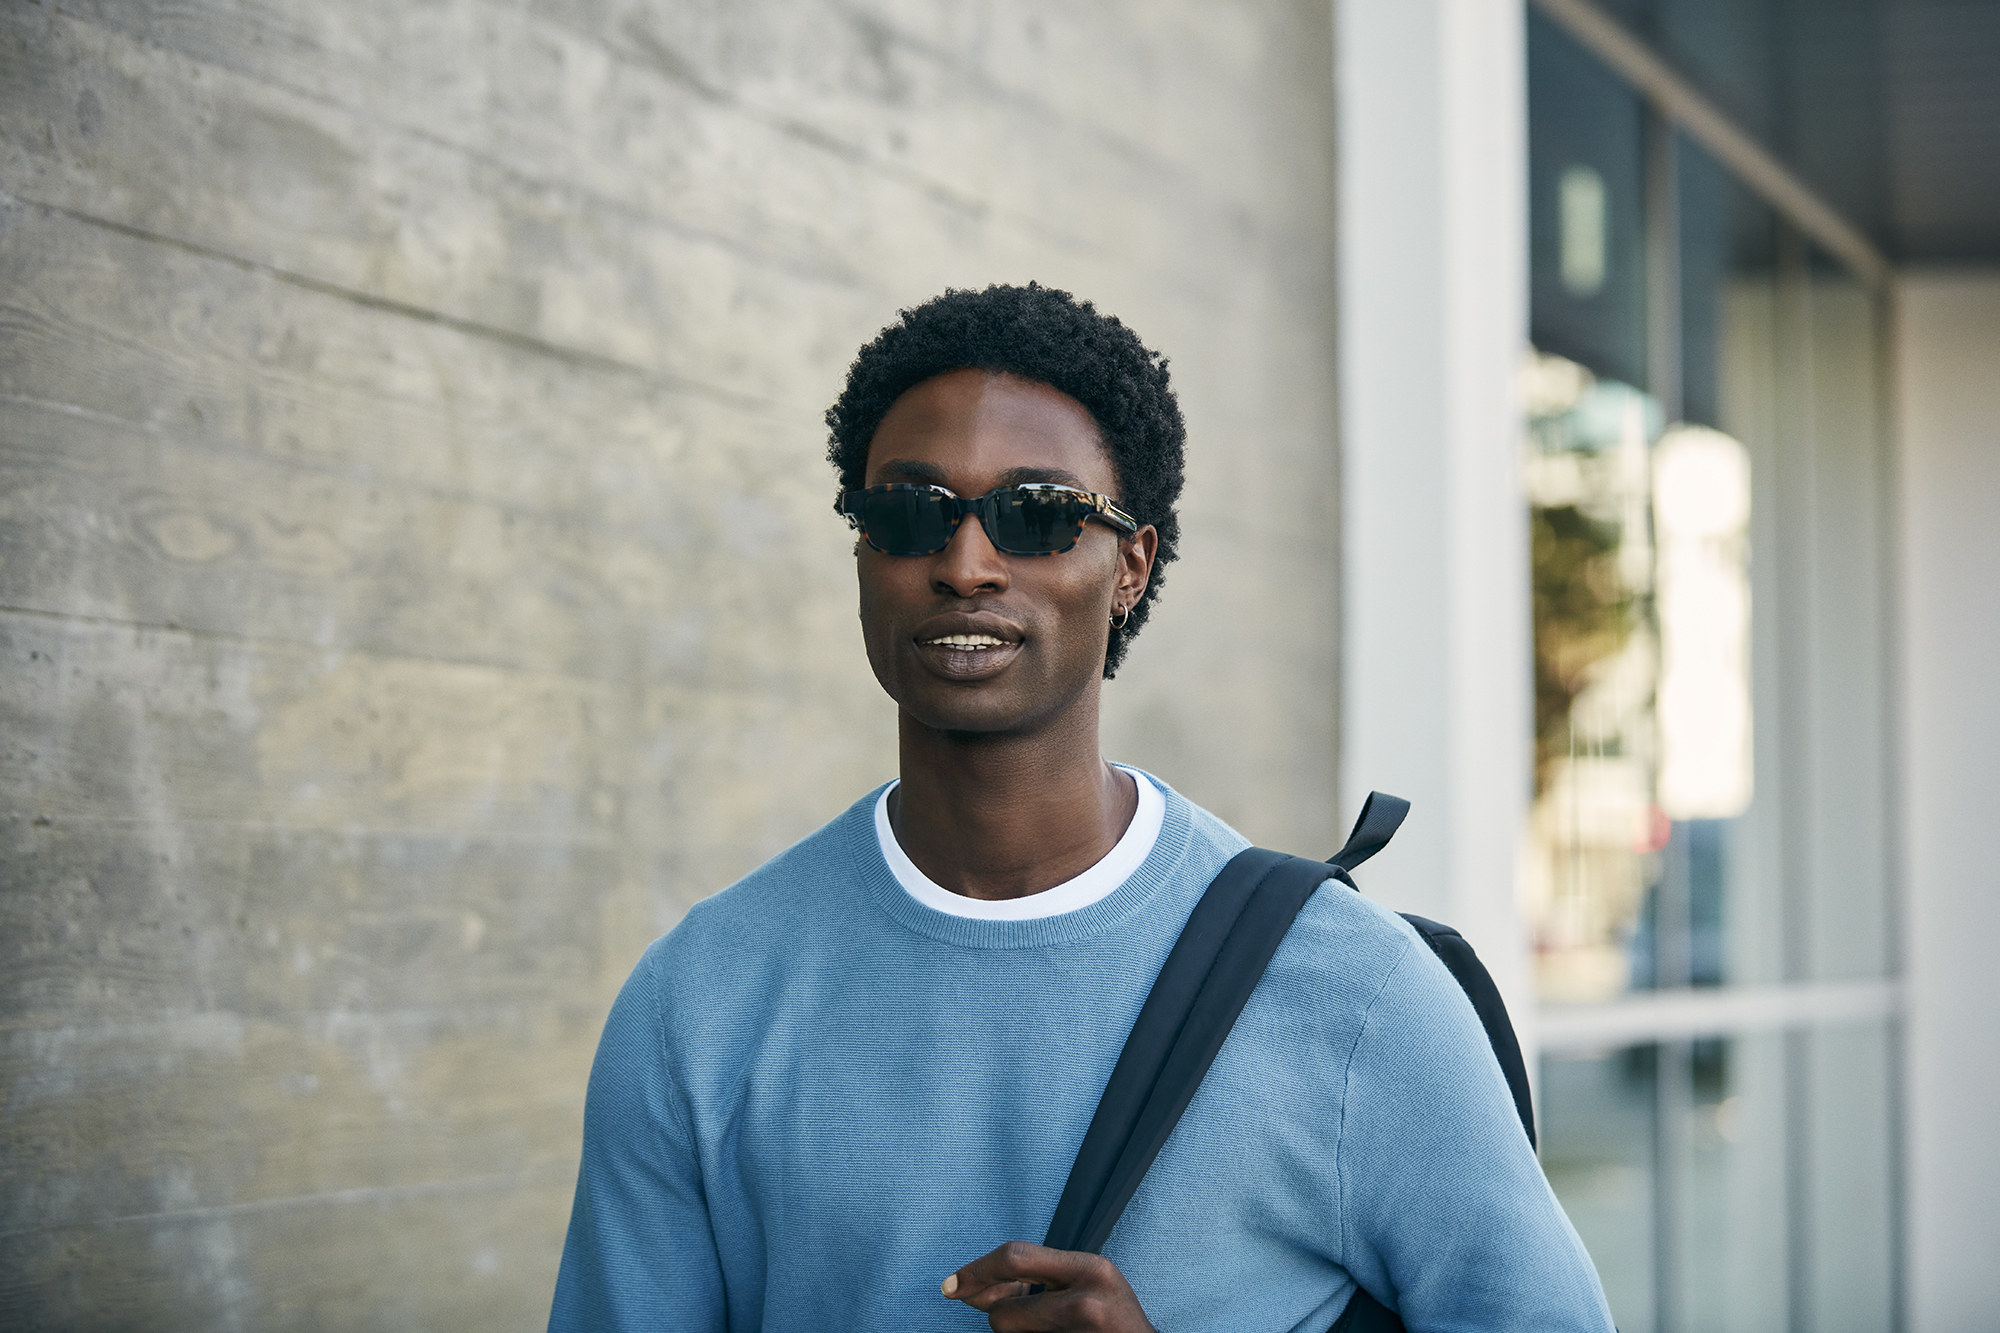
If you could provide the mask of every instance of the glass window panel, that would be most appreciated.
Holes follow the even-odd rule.
[[[1532,513],[1537,704],[1536,791],[1523,874],[1543,1001],[1590,1004],[1633,989],[1797,983],[1892,976],[1885,502],[1882,298],[1809,243],[1690,140],[1642,161],[1639,107],[1594,83],[1590,62],[1538,18],[1529,29],[1535,356],[1524,379],[1531,426],[1525,467]],[[1874,1021],[1542,1058],[1543,1164],[1600,1269],[1621,1329],[1887,1328],[1895,1325],[1893,1023]],[[1676,311],[1659,312],[1657,332],[1678,332],[1661,381],[1680,392],[1680,420],[1664,420],[1646,384],[1639,217],[1645,172],[1671,162],[1677,218]]]
[[[1538,347],[1586,365],[1598,375],[1636,385],[1645,383],[1641,102],[1634,92],[1547,19],[1532,12],[1528,18],[1530,271],[1533,340]]]
[[[1886,1021],[1815,1029],[1797,1036],[1804,1080],[1803,1212],[1805,1237],[1801,1325],[1828,1333],[1860,1332],[1894,1328],[1892,1133],[1893,1044]]]
[[[1873,1022],[1632,1047],[1608,1053],[1546,1055],[1542,1061],[1542,1158],[1547,1176],[1597,1264],[1620,1329],[1754,1331],[1787,1327],[1868,1330],[1890,1327],[1893,1301],[1892,1044],[1888,1022]]]
[[[1890,970],[1887,851],[1885,615],[1879,323],[1874,295],[1835,269],[1814,263],[1804,243],[1781,232],[1777,271],[1740,277],[1723,301],[1720,416],[1751,451],[1753,492],[1769,498],[1754,509],[1751,528],[1753,625],[1753,703],[1758,793],[1743,818],[1728,907],[1730,979],[1746,981],[1834,979],[1885,975]]]
[[[1680,1328],[1751,1333],[1785,1327],[1788,1304],[1787,1232],[1786,1043],[1781,1035],[1750,1035],[1667,1047],[1682,1064],[1678,1105],[1663,1107],[1663,1130],[1674,1135],[1679,1260],[1677,1284]]]
[[[1531,187],[1536,212],[1533,323],[1541,355],[1530,390],[1537,669],[1537,795],[1530,880],[1544,998],[1583,1003],[1639,988],[1877,977],[1890,973],[1887,754],[1882,312],[1878,295],[1810,247],[1695,143],[1677,135],[1672,156],[1678,216],[1679,372],[1685,422],[1664,422],[1640,384],[1644,317],[1637,220],[1644,170],[1638,100],[1544,20],[1530,23]],[[1650,451],[1655,475],[1694,426],[1721,432],[1748,461],[1748,519],[1733,574],[1708,557],[1676,563],[1676,544],[1657,477],[1632,461]],[[1574,255],[1575,220],[1604,206],[1603,269]],[[1747,668],[1748,688],[1727,689],[1715,647],[1726,640]],[[1568,396],[1548,393],[1555,353],[1583,380]],[[1734,775],[1726,763],[1730,735],[1749,737]]]
[[[1523,467],[1529,489],[1536,695],[1535,792],[1523,887],[1535,924],[1538,984],[1544,998],[1581,1003],[1613,998],[1634,983],[1652,984],[1647,950],[1634,951],[1648,887],[1656,877],[1664,827],[1655,805],[1654,700],[1658,652],[1647,600],[1654,576],[1649,445],[1660,429],[1659,407],[1649,396],[1561,357],[1541,355],[1531,364],[1531,442]]]
[[[1770,983],[1787,975],[1785,782],[1779,740],[1785,703],[1779,553],[1783,487],[1780,444],[1796,411],[1786,403],[1776,215],[1684,136],[1676,142],[1677,195],[1680,201],[1682,378],[1687,418],[1739,442],[1749,463],[1750,498],[1745,569],[1748,579],[1750,758],[1750,799],[1739,815],[1706,828],[1677,829],[1667,868],[1681,855],[1689,872],[1684,920],[1699,934],[1687,942],[1695,984]]]
[[[1595,1263],[1620,1333],[1651,1333],[1655,1328],[1653,1209],[1653,1124],[1655,1109],[1655,1059],[1652,1047],[1634,1047],[1605,1054],[1549,1055],[1541,1061],[1540,1143],[1544,1171]]]
[[[1799,576],[1808,613],[1801,617],[1804,641],[1786,675],[1804,696],[1797,707],[1798,734],[1787,739],[1800,751],[1792,767],[1806,814],[1802,831],[1801,974],[1812,979],[1875,977],[1890,972],[1889,861],[1885,813],[1889,806],[1885,650],[1891,634],[1885,607],[1886,549],[1879,298],[1831,262],[1809,252],[1802,277],[1802,414],[1807,418],[1806,461],[1796,470],[1806,503],[1793,542],[1805,549]]]
[[[1777,219],[1771,209],[1733,179],[1710,155],[1684,136],[1676,136],[1674,157],[1679,208],[1683,411],[1687,420],[1737,434],[1746,429],[1770,434],[1772,405],[1764,401],[1762,412],[1745,421],[1740,391],[1726,420],[1723,389],[1724,369],[1743,360],[1745,349],[1730,343],[1744,332],[1731,321],[1731,293],[1760,278],[1767,291],[1776,270]],[[1774,373],[1767,344],[1752,364],[1761,364],[1767,386]]]

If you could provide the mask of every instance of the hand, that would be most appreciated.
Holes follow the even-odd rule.
[[[956,1271],[942,1282],[942,1293],[985,1312],[995,1333],[1156,1333],[1123,1275],[1107,1258],[1087,1252],[1058,1250],[1017,1240],[1001,1246]]]

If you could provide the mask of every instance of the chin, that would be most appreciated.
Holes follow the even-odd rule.
[[[1093,672],[1050,672],[1046,660],[1033,653],[1022,654],[1000,671],[978,679],[954,680],[936,673],[916,654],[870,652],[870,660],[880,685],[910,721],[932,732],[971,739],[1031,734],[1066,714],[1083,700],[1100,678]]]
[[[927,729],[963,736],[990,736],[1032,729],[1045,710],[1038,710],[1018,698],[1006,697],[1009,692],[946,686],[940,689],[926,689],[912,692],[898,701],[904,713]]]

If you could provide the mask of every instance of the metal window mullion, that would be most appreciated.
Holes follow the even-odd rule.
[[[1875,293],[1876,338],[1878,519],[1883,538],[1883,558],[1879,563],[1886,630],[1875,647],[1881,655],[1885,702],[1881,715],[1881,753],[1900,759],[1902,672],[1896,646],[1902,644],[1902,479],[1894,432],[1898,401],[1893,368],[1898,326],[1895,287],[1886,285]],[[1900,1010],[1887,1018],[1889,1150],[1891,1333],[1902,1333],[1908,1324],[1907,1226],[1908,1111],[1905,1072],[1905,1024]],[[1891,976],[1906,976],[1903,865],[1903,764],[1886,763],[1884,928]]]
[[[1656,1044],[1655,1113],[1652,1120],[1654,1185],[1653,1198],[1655,1333],[1679,1333],[1686,1328],[1683,1238],[1687,1210],[1685,1186],[1688,1174],[1688,1124],[1692,1090],[1691,1067],[1692,1044],[1685,1040],[1666,1040]]]
[[[1813,969],[1811,884],[1817,799],[1814,735],[1815,672],[1811,648],[1818,616],[1813,560],[1817,547],[1818,486],[1812,411],[1812,359],[1809,260],[1806,239],[1783,220],[1778,225],[1776,286],[1777,415],[1779,570],[1779,669],[1788,687],[1782,695],[1779,724],[1780,778],[1787,796],[1780,817],[1783,977],[1792,984],[1809,980]],[[1792,1333],[1812,1333],[1812,1310],[1810,1033],[1796,1027],[1784,1034],[1786,1273],[1788,1327]]]
[[[1660,405],[1666,423],[1678,422],[1684,415],[1683,387],[1682,270],[1677,138],[1673,122],[1655,107],[1648,105],[1643,119],[1644,153],[1645,267],[1648,389]]]
[[[1544,1048],[1556,1052],[1828,1027],[1895,1019],[1902,1005],[1901,985],[1891,978],[1758,986],[1704,987],[1676,994],[1646,993],[1606,1004],[1579,1006],[1544,1006],[1537,1014],[1537,1024]]]
[[[1648,386],[1668,423],[1682,418],[1681,229],[1674,125],[1655,106],[1646,105],[1642,122],[1643,249],[1645,274],[1645,346]],[[1651,1122],[1655,1326],[1658,1333],[1678,1333],[1686,1327],[1684,1234],[1687,1210],[1688,1134],[1692,1084],[1690,1073],[1692,1045],[1683,1038],[1655,1043],[1654,1113]],[[1654,888],[1653,981],[1657,991],[1684,990],[1692,981],[1690,870],[1685,829],[1670,838],[1662,874]]]

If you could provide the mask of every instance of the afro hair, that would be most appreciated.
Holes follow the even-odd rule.
[[[862,487],[870,442],[891,405],[907,390],[940,374],[964,368],[1010,374],[1051,386],[1082,404],[1093,416],[1113,466],[1120,506],[1158,534],[1158,547],[1149,583],[1124,624],[1111,628],[1103,674],[1111,678],[1146,619],[1163,583],[1164,567],[1177,558],[1179,526],[1175,507],[1183,485],[1185,425],[1170,384],[1166,359],[1149,350],[1125,324],[1065,292],[1031,282],[1027,286],[993,285],[982,291],[951,290],[909,310],[858,352],[841,395],[825,413],[830,435],[828,454],[844,489]]]

